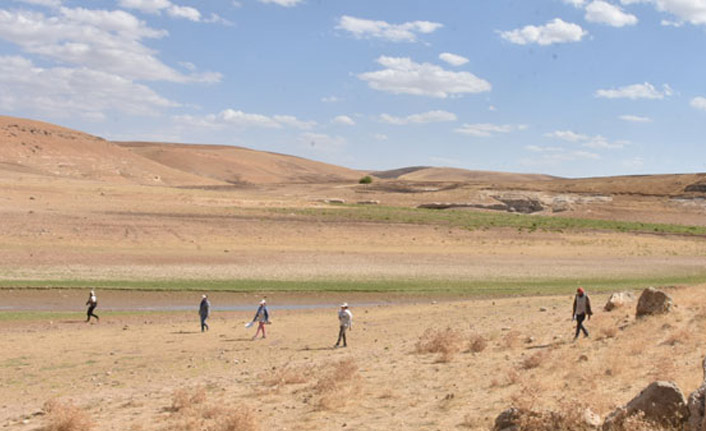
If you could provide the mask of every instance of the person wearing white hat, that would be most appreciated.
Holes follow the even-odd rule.
[[[337,342],[334,346],[335,349],[340,346],[341,340],[343,343],[343,347],[347,347],[346,334],[347,330],[352,330],[352,321],[353,317],[351,312],[348,308],[348,303],[343,303],[340,307],[338,314],[339,324],[339,334]]]
[[[201,302],[199,308],[199,312],[201,323],[201,331],[203,332],[209,330],[209,325],[205,322],[210,315],[210,311],[211,305],[208,299],[207,295],[203,294]]]
[[[253,340],[255,340],[260,332],[262,332],[262,339],[266,338],[265,325],[270,323],[269,318],[269,314],[266,305],[266,300],[264,299],[260,301],[258,309],[254,318],[252,322],[258,322],[258,327],[255,336],[253,336]]]
[[[88,305],[87,314],[87,318],[86,323],[88,323],[89,322],[91,317],[95,317],[98,322],[99,320],[99,316],[95,314],[94,315],[94,311],[97,306],[97,299],[94,291],[92,290],[91,289],[88,300],[86,303],[87,307]]]

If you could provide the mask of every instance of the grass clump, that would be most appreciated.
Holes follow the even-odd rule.
[[[426,330],[415,345],[415,352],[420,354],[429,353],[438,353],[439,355],[437,362],[451,362],[456,353],[460,352],[463,339],[463,337],[460,331],[448,327],[442,330],[430,329]]]
[[[206,401],[206,389],[201,387],[190,389],[178,389],[173,394],[172,403],[168,410],[172,412],[180,412],[192,409],[197,405],[202,404]]]
[[[329,410],[341,407],[360,389],[358,380],[359,380],[358,364],[351,358],[333,362],[322,368],[322,374],[313,387],[313,392],[319,397],[314,406],[320,410]]]
[[[469,351],[475,353],[479,353],[485,350],[488,346],[488,342],[486,338],[478,334],[476,334],[470,337],[469,344]]]
[[[43,410],[46,414],[46,424],[42,431],[88,431],[92,430],[94,425],[87,413],[74,405],[70,403],[63,403],[57,400],[49,400],[43,405]]]

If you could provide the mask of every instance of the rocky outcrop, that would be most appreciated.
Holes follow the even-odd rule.
[[[676,427],[685,422],[688,417],[688,411],[685,397],[675,382],[656,381],[652,383],[644,389],[626,405],[617,409],[607,417],[602,429],[606,431],[617,429],[622,429],[623,422],[629,417],[641,412],[645,421]]]
[[[706,193],[706,182],[699,182],[690,185],[686,187],[684,191],[687,192],[693,192]]]
[[[588,409],[566,413],[554,411],[536,411],[512,407],[503,411],[496,418],[493,431],[515,431],[539,429],[559,429],[586,430],[596,430],[600,428],[601,424],[601,417]]]
[[[609,298],[604,307],[605,311],[609,312],[615,309],[623,307],[627,304],[635,301],[635,297],[633,293],[628,291],[623,292],[617,292],[612,294]]]
[[[652,315],[664,314],[670,312],[673,306],[673,301],[671,297],[664,292],[651,287],[643,291],[638,301],[636,313],[636,317],[640,317]]]
[[[704,379],[700,387],[693,392],[689,397],[687,403],[689,415],[688,421],[685,428],[686,431],[706,431],[706,357],[701,364],[704,372]]]
[[[512,198],[497,196],[496,199],[506,205],[507,211],[512,212],[527,214],[543,211],[544,207],[539,199],[535,199],[530,197],[520,197]]]

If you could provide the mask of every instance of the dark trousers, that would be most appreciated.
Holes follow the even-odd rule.
[[[206,322],[206,318],[207,320],[208,316],[200,316],[201,322],[201,331],[204,332],[204,330],[208,330],[209,328],[208,324]]]
[[[94,305],[90,305],[87,311],[87,318],[86,322],[90,321],[90,320],[91,317],[95,317],[97,321],[100,318],[95,314],[93,312],[97,305],[97,304]]]
[[[577,324],[576,329],[575,338],[579,336],[581,330],[582,331],[583,331],[585,337],[588,337],[589,335],[588,331],[586,329],[583,325],[583,323],[586,317],[586,313],[576,314],[576,318]]]
[[[346,347],[347,345],[346,339],[346,335],[347,327],[345,326],[340,326],[339,334],[338,339],[336,345],[337,347],[343,340],[343,346]]]

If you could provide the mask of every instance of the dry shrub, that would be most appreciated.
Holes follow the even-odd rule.
[[[519,382],[520,378],[520,375],[516,369],[512,368],[505,373],[502,380],[497,377],[492,379],[490,386],[493,387],[502,387],[511,386]]]
[[[93,423],[87,413],[70,403],[63,403],[56,400],[49,400],[44,404],[43,409],[46,413],[46,425],[42,431],[90,431],[93,427]]]
[[[233,410],[228,413],[218,421],[218,424],[215,429],[217,431],[259,431],[259,424],[256,416],[250,408],[244,407],[240,407],[234,410]]]
[[[539,351],[529,356],[524,358],[522,362],[521,367],[526,370],[537,368],[544,363],[548,356],[548,352],[544,351]]]
[[[168,410],[172,412],[179,412],[191,409],[197,405],[206,402],[206,390],[202,387],[197,387],[192,389],[179,389],[174,392],[172,399],[172,405]]]
[[[634,414],[620,419],[614,422],[610,427],[610,431],[678,431],[682,428],[676,425],[667,423],[659,424],[648,420],[644,418],[644,412],[639,411]]]
[[[320,396],[316,403],[316,407],[323,410],[333,409],[344,405],[351,396],[359,390],[359,379],[358,367],[353,359],[346,359],[329,364],[323,368],[322,375],[313,387],[314,392]]]
[[[511,330],[505,334],[502,338],[501,343],[501,347],[508,349],[516,348],[520,343],[521,332],[515,330]]]
[[[600,332],[603,337],[606,338],[615,338],[617,334],[618,330],[616,327],[607,327],[601,328]]]
[[[313,372],[310,366],[293,367],[287,366],[281,367],[283,368],[274,369],[267,373],[260,375],[260,380],[267,386],[274,386],[307,383],[311,377]]]
[[[487,348],[488,342],[483,336],[476,334],[471,337],[469,341],[469,350],[474,353],[479,353],[483,351]]]
[[[448,362],[453,359],[453,356],[461,350],[462,338],[462,334],[457,330],[448,327],[442,330],[428,329],[426,330],[415,345],[415,353],[439,353],[440,355],[436,362]]]

